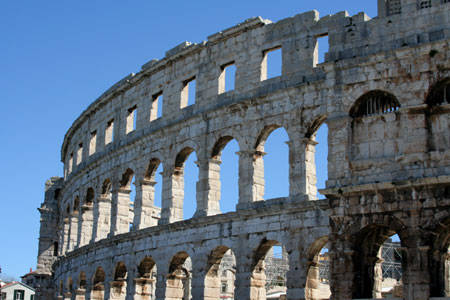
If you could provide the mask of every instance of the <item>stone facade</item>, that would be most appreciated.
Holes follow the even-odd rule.
[[[201,44],[184,43],[166,52],[164,59],[147,62],[139,72],[122,79],[88,107],[66,132],[60,157],[64,165],[64,178],[53,178],[47,183],[45,200],[40,210],[42,215],[37,273],[49,276],[42,290],[40,299],[219,299],[221,283],[219,265],[225,253],[231,249],[236,257],[234,299],[266,299],[265,257],[273,245],[283,245],[289,266],[286,276],[287,300],[316,299],[319,272],[318,259],[321,248],[328,243],[332,300],[380,297],[380,247],[388,237],[397,234],[402,239],[403,299],[422,299],[449,296],[450,160],[450,3],[446,0],[378,0],[379,16],[373,19],[362,13],[352,16],[344,12],[320,18],[316,10],[274,22],[257,17],[212,35]],[[289,135],[289,197],[264,200],[264,142],[272,131],[282,126]],[[221,151],[232,138],[239,144],[239,199],[235,212],[222,214],[219,207]],[[186,159],[195,150],[198,159],[199,177],[196,187],[197,209],[193,219],[183,220],[184,181],[183,170]],[[328,178],[325,189],[320,191],[327,199],[316,199],[315,135],[322,123],[328,126]],[[280,76],[267,78],[267,56],[270,51],[282,48],[282,71]],[[236,65],[235,89],[224,93],[226,66]],[[323,63],[318,63],[318,39],[328,35],[329,49]],[[154,184],[162,185],[162,208],[154,206]],[[196,81],[195,104],[188,96],[189,83]],[[133,176],[137,194],[131,206],[129,194]],[[163,165],[162,182],[155,182],[155,171]],[[157,116],[158,106],[162,105],[163,116]]]

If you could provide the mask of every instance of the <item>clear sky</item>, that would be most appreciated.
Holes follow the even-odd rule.
[[[200,42],[206,40],[207,36],[234,25],[250,17],[259,16],[275,21],[316,8],[322,16],[347,9],[351,15],[364,10],[371,17],[376,16],[376,0],[351,0],[335,1],[327,0],[305,1],[299,0],[259,1],[139,1],[64,1],[25,1],[2,1],[0,11],[0,99],[2,107],[2,116],[0,120],[1,159],[0,178],[2,194],[0,205],[0,263],[3,273],[17,278],[36,266],[39,226],[39,214],[37,210],[43,200],[45,180],[52,176],[62,176],[62,165],[60,161],[60,149],[65,132],[86,107],[113,84],[131,72],[137,72],[143,64],[154,58],[162,58],[167,50],[184,41]],[[267,146],[267,168],[275,168],[280,165],[287,166],[287,145],[283,143],[287,138],[281,130],[269,138]],[[237,194],[236,176],[237,172],[236,144],[230,144],[224,151],[223,175],[232,187],[226,194],[230,199]],[[279,181],[267,181],[267,197],[286,196],[287,168],[281,167]],[[186,184],[195,187],[195,168],[187,168],[186,173],[190,174]],[[224,211],[233,210],[233,205],[225,202]],[[194,160],[193,155],[187,162],[187,167]],[[325,167],[324,157],[320,157],[321,163]]]

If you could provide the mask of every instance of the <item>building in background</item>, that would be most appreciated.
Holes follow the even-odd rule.
[[[35,290],[27,285],[23,283],[15,281],[9,283],[7,283],[0,287],[0,300],[34,300],[35,298]]]

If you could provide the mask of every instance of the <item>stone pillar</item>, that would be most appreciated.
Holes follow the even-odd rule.
[[[86,289],[83,289],[79,288],[75,290],[75,298],[73,299],[78,300],[85,300],[86,293]]]
[[[167,273],[161,272],[158,268],[157,277],[155,293],[155,296],[156,300],[165,300],[167,281],[166,283],[167,277]]]
[[[107,237],[111,227],[111,199],[110,195],[103,194],[105,195],[100,195],[97,199],[97,207],[98,209],[96,213],[96,224],[97,228],[96,231],[96,235],[92,238],[98,241]]]
[[[68,250],[68,246],[70,238],[69,233],[70,235],[70,218],[67,216],[66,215],[63,219],[63,223],[62,228],[63,226],[63,231],[60,244],[61,245],[60,250],[60,255],[64,255]]]
[[[68,251],[70,251],[74,250],[76,245],[77,245],[78,235],[78,219],[79,221],[78,213],[79,212],[75,211],[71,214],[70,219],[70,224],[68,246]]]
[[[93,231],[93,209],[92,205],[86,204],[84,204],[81,208],[81,228],[79,241],[79,245],[80,247],[88,244],[90,241],[92,237]]]
[[[353,299],[353,282],[354,278],[353,263],[353,258],[354,252],[347,246],[345,242],[339,241],[333,241],[334,239],[330,236],[330,250],[329,254],[330,260],[330,287],[332,295],[332,300],[344,300]]]
[[[430,249],[428,246],[417,246],[415,247],[402,248],[402,252],[403,259],[406,259],[406,270],[403,270],[402,280],[404,285],[403,290],[403,294],[404,298],[410,300],[429,299],[430,289],[429,291],[430,281],[428,262],[428,253]]]
[[[294,249],[289,255],[289,270],[287,273],[287,300],[305,300],[305,291],[307,275],[307,270],[305,270],[305,263],[300,261],[300,259],[306,260],[306,255],[300,255],[298,249],[294,248]]]
[[[184,184],[183,169],[176,170],[170,169],[163,171],[163,180],[162,203],[161,218],[159,221],[159,225],[172,223],[178,221],[183,220],[183,211],[184,189]]]
[[[114,236],[115,235],[127,232],[129,231],[129,227],[130,199],[130,190],[122,187],[113,189],[112,194],[112,206],[111,210],[112,214],[111,223],[111,228],[110,235]]]
[[[241,257],[236,254],[236,266],[235,289],[235,299],[263,300],[266,299],[266,295],[265,284],[266,280],[265,271],[265,266],[264,261],[259,262],[258,265],[253,268],[252,258],[248,257]]]
[[[351,176],[350,172],[349,163],[348,163],[351,158],[351,149],[350,149],[352,142],[351,137],[352,133],[351,126],[352,119],[347,115],[341,116],[330,116],[326,122],[328,126],[328,177],[328,181],[331,181],[331,185],[336,184],[336,180],[343,178],[347,178]]]
[[[205,159],[198,162],[199,170],[199,179],[197,183],[196,189],[197,201],[197,208],[195,216],[208,216],[213,215],[220,214],[220,194],[221,190],[220,173],[220,167],[221,161],[218,159]]]
[[[136,196],[134,210],[134,221],[133,219],[134,228],[137,230],[157,225],[153,220],[152,216],[154,208],[154,197],[155,191],[154,187],[157,182],[149,180],[143,179],[136,182]]]
[[[136,277],[136,273],[134,269],[132,269],[127,271],[126,286],[126,292],[125,290],[126,297],[123,299],[130,300],[135,300],[135,292],[136,288],[134,278]]]
[[[266,154],[263,152],[253,150],[251,151],[241,151],[237,153],[239,156],[239,202],[238,206],[245,208],[246,204],[257,201],[260,201],[264,199],[264,165],[263,156]]]

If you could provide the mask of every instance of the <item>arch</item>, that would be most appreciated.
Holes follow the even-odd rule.
[[[236,265],[236,259],[232,250],[229,247],[221,245],[212,250],[208,258],[204,287],[205,292],[204,297],[208,299],[225,299],[229,298],[233,299],[234,297]]]
[[[166,285],[166,299],[175,300],[189,300],[191,297],[191,281],[192,263],[188,253],[183,251],[179,252],[173,256],[170,262],[169,268],[169,272],[167,276]]]
[[[197,201],[197,193],[198,169],[198,165],[196,161],[197,156],[194,148],[189,147],[185,147],[176,155],[174,168],[172,176],[172,193],[174,196],[175,206],[173,215],[174,217],[172,221],[176,221],[191,218],[196,211]],[[189,199],[189,202],[185,201]]]
[[[450,105],[450,77],[446,77],[446,78],[440,80],[431,86],[427,95],[425,102],[429,107],[433,107],[441,105],[446,103]]]
[[[120,181],[120,186],[123,188],[130,188],[130,185],[132,180],[135,173],[134,172],[131,168],[128,168],[123,174]]]
[[[90,186],[87,190],[85,199],[85,203],[83,204],[87,205],[92,206],[94,201],[95,195],[94,189],[91,187]]]
[[[157,158],[152,158],[149,163],[147,169],[145,173],[145,179],[154,181],[155,179],[155,175],[156,171],[160,165],[161,164],[161,160]]]
[[[92,280],[92,284],[91,299],[96,300],[102,300],[104,299],[105,279],[106,277],[105,272],[102,267],[98,267],[96,270]]]
[[[430,297],[450,297],[450,216],[447,216],[440,220],[431,231],[435,237],[432,244],[432,251],[430,271],[431,284],[430,289]]]
[[[78,288],[82,290],[86,290],[87,285],[86,274],[84,271],[81,271],[79,275],[78,282]]]
[[[261,131],[256,140],[254,147],[255,150],[258,151],[263,152],[265,143],[272,132],[279,128],[283,127],[281,126],[276,124],[272,124],[270,125],[266,125]]]
[[[178,153],[175,160],[175,166],[176,170],[182,168],[183,168],[185,162],[189,156],[189,155],[195,151],[194,148],[189,147],[185,147],[180,151]]]
[[[74,200],[73,208],[73,212],[74,214],[78,214],[80,210],[80,201],[78,196],[76,196]]]
[[[108,178],[106,179],[105,179],[102,185],[101,190],[101,195],[103,195],[105,196],[110,194],[111,192],[112,184],[110,179]]]
[[[111,283],[111,290],[110,295],[111,299],[122,299],[124,300],[126,296],[127,278],[127,270],[126,266],[124,262],[118,262],[116,265],[114,273],[113,280]]]
[[[289,196],[289,147],[286,143],[290,140],[286,128],[277,124],[265,125],[259,134],[254,147],[255,152],[254,159],[254,183],[257,193],[255,196],[256,200],[260,200],[274,198],[285,197]]]
[[[230,141],[234,139],[232,136],[230,136],[226,135],[228,136],[223,136],[218,139],[214,145],[212,150],[211,153],[211,158],[217,159],[221,159],[220,158],[222,151]]]
[[[287,294],[286,285],[287,273],[289,269],[289,266],[287,254],[282,244],[275,240],[271,240],[263,239],[257,248],[255,249],[252,262],[252,274],[250,280],[250,299],[255,299],[262,300],[270,297],[273,293],[280,294]]]
[[[209,194],[209,198],[218,203],[219,211],[223,213],[235,211],[238,203],[239,195],[238,189],[239,185],[239,158],[237,155],[239,152],[239,144],[237,140],[230,135],[226,135],[219,138],[214,145],[210,154],[211,159],[208,166]]]
[[[396,111],[400,108],[400,104],[396,97],[392,94],[388,92],[380,90],[374,90],[366,93],[357,99],[351,109],[349,113],[352,118],[356,118],[368,116],[373,115],[389,113],[395,111]]]
[[[377,223],[372,223],[361,229],[358,233],[354,235],[352,240],[354,253],[353,260],[354,280],[354,298],[377,298],[381,297],[382,290],[383,268],[382,246],[390,237],[398,234],[402,248],[405,247],[402,237],[406,234],[399,228],[399,224],[393,223],[388,225]],[[407,261],[402,259],[401,267],[405,268]],[[402,290],[400,285],[393,292],[397,290]],[[398,231],[394,229],[400,229]]]
[[[304,151],[305,169],[306,169],[305,176],[305,191],[311,200],[321,199],[326,198],[318,192],[321,189],[326,187],[326,182],[328,179],[328,127],[326,123],[326,116],[322,115],[312,121],[305,135]]]
[[[70,295],[73,295],[74,290],[72,277],[68,277],[67,282],[67,293],[70,293]]]
[[[155,295],[156,279],[157,279],[156,274],[157,269],[156,264],[152,257],[146,255],[141,261],[137,268],[137,277],[134,281],[136,286],[134,300],[141,300],[154,299]]]
[[[326,248],[328,241],[328,236],[323,236],[314,241],[308,250],[307,255],[308,260],[307,267],[307,278],[305,292],[305,300],[312,300],[327,299],[331,296],[329,281],[328,271],[329,267],[329,261],[328,248]]]

